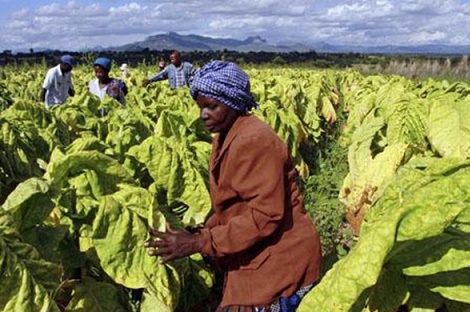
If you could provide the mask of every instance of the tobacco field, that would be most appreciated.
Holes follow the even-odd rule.
[[[211,311],[205,304],[213,292],[216,277],[199,254],[164,266],[154,257],[149,257],[143,245],[149,237],[148,227],[164,230],[167,223],[178,229],[202,223],[210,210],[208,187],[208,170],[211,136],[199,120],[199,110],[186,89],[171,90],[165,81],[141,88],[142,81],[154,70],[144,65],[131,69],[125,107],[110,99],[101,102],[87,91],[88,81],[94,78],[91,65],[81,64],[72,71],[76,94],[63,105],[48,110],[38,99],[46,69],[45,65],[0,67],[0,311]],[[299,312],[378,311],[398,311],[400,306],[414,312],[433,312],[443,307],[450,311],[470,311],[470,86],[462,82],[405,79],[399,76],[363,75],[351,70],[317,70],[293,68],[262,68],[245,66],[251,78],[252,91],[261,108],[254,113],[269,124],[288,145],[297,165],[309,212],[316,223],[323,220],[311,200],[321,190],[308,182],[320,179],[325,164],[320,157],[326,142],[336,150],[344,151],[344,173],[331,201],[339,208],[355,239],[336,261],[326,269],[320,282],[301,302]],[[101,118],[100,108],[106,108],[108,115]]]

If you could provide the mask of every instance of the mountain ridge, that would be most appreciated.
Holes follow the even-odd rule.
[[[220,51],[227,50],[241,52],[267,52],[282,53],[297,52],[301,53],[314,51],[318,53],[351,53],[374,54],[438,54],[453,55],[470,54],[470,45],[455,45],[427,44],[410,46],[390,45],[372,46],[350,45],[335,45],[324,42],[308,43],[287,42],[278,44],[270,44],[266,40],[259,36],[250,36],[243,40],[228,38],[214,38],[194,34],[186,35],[181,35],[175,32],[149,36],[144,40],[118,46],[104,48],[102,50],[122,52],[126,51],[130,52],[137,51],[141,51],[145,49],[154,50],[176,50],[188,52],[195,51]]]

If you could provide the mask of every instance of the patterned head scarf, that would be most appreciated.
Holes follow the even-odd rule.
[[[207,97],[213,98],[221,102],[227,106],[239,112],[245,113],[249,111],[253,108],[259,107],[250,91],[250,87],[249,76],[234,63],[222,61],[211,61],[195,73],[191,86],[190,93],[194,100],[198,94]]]

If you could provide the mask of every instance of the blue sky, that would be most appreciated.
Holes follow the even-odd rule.
[[[351,44],[368,46],[379,45],[416,45],[433,43],[459,45],[470,45],[470,0],[410,0],[344,1],[328,0],[324,1],[302,0],[197,0],[180,1],[84,0],[65,1],[59,0],[32,0],[20,1],[0,0],[0,51],[11,49],[15,51],[47,48],[74,51],[98,46],[109,47],[142,40],[151,35],[172,32],[183,34],[195,34],[220,38],[244,39],[250,36],[260,36],[270,43],[298,42],[308,44],[323,42],[334,44]]]

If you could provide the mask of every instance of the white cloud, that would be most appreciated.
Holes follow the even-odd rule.
[[[283,41],[298,41],[305,44],[322,41],[334,44],[354,44],[365,45],[433,43],[470,44],[470,34],[467,30],[470,23],[470,4],[455,0],[387,0],[329,1],[291,0],[288,5],[285,1],[275,0],[192,0],[176,2],[168,0],[158,1],[94,1],[68,1],[52,0],[50,5],[25,5],[13,12],[2,13],[6,18],[0,19],[0,49],[28,49],[32,47],[46,47],[62,49],[79,49],[96,45],[113,46],[141,40],[150,35],[172,31],[184,34],[197,34],[216,37],[228,37],[242,39],[251,36],[258,35],[273,43]]]
[[[26,8],[24,8],[18,11],[13,13],[12,15],[12,19],[15,20],[22,20],[29,19],[29,15],[30,13],[28,9]]]
[[[148,10],[147,6],[142,6],[134,2],[118,7],[112,7],[109,9],[109,13],[113,15],[131,15],[140,14]]]
[[[394,8],[392,4],[388,1],[359,1],[351,4],[338,5],[327,10],[327,16],[331,19],[337,19],[347,21],[362,21],[373,18],[379,18],[385,16],[393,15],[394,14],[393,10]]]
[[[409,38],[409,43],[414,45],[419,44],[423,44],[430,43],[444,39],[447,37],[447,33],[441,31],[431,32],[423,31],[422,31],[411,34]]]

